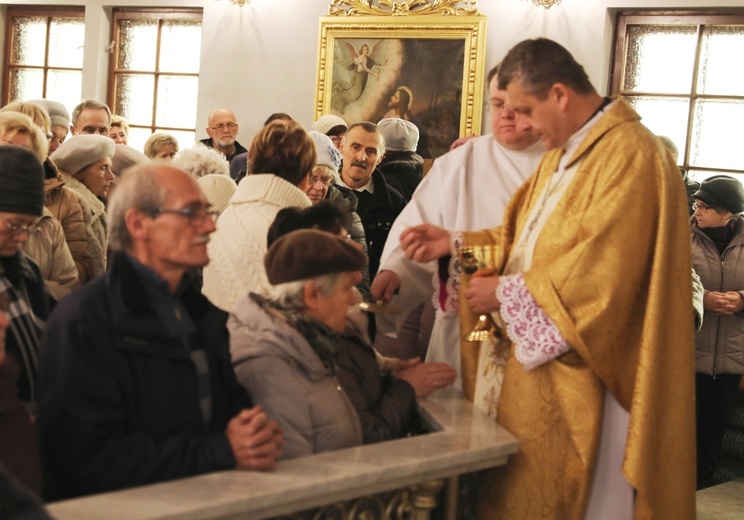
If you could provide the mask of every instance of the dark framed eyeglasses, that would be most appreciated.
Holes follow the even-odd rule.
[[[692,207],[693,211],[697,211],[699,209],[704,212],[705,211],[709,209],[713,209],[713,206],[709,206],[696,202],[692,204]]]
[[[201,208],[197,209],[188,207],[180,209],[168,208],[159,208],[152,217],[155,218],[163,214],[172,214],[181,216],[187,218],[189,224],[195,227],[199,227],[203,225],[208,217],[211,217],[213,221],[218,217],[219,211],[207,208]]]

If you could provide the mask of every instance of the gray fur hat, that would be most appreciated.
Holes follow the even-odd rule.
[[[63,143],[58,148],[50,157],[56,166],[60,169],[71,175],[75,175],[85,167],[96,162],[105,157],[113,157],[115,150],[115,144],[113,140],[107,136],[92,134],[75,135]]]
[[[61,103],[56,101],[44,99],[31,100],[38,103],[44,107],[50,117],[52,126],[60,126],[69,129],[71,123],[69,113],[66,107]]]

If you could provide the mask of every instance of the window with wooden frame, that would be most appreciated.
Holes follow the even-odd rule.
[[[129,145],[142,150],[148,137],[155,131],[164,131],[176,137],[181,148],[191,147],[195,139],[198,80],[200,61],[202,12],[198,10],[152,10],[116,9],[113,13],[112,33],[113,49],[110,61],[108,104],[114,114],[122,116],[130,124]]]
[[[80,102],[82,82],[83,51],[85,32],[83,8],[51,7],[22,7],[8,6],[7,17],[2,97],[2,104],[17,100],[39,99],[44,98],[61,102],[71,111]]]
[[[741,152],[741,138],[737,129],[740,121],[744,120],[744,69],[741,65],[744,54],[744,9],[719,12],[618,12],[611,75],[611,94],[619,94],[643,117],[642,122],[655,134],[668,136],[679,149],[678,164],[698,181],[720,173],[736,175],[744,182],[744,156]]]

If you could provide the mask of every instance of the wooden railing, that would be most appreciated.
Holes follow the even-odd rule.
[[[423,422],[432,433],[281,462],[275,471],[267,472],[225,471],[185,479],[49,504],[48,510],[58,520],[117,519],[135,520],[243,519],[259,520],[287,515],[292,519],[296,513],[326,506],[325,511],[338,510],[340,516],[323,513],[317,518],[354,518],[365,501],[355,502],[359,498],[397,490],[389,496],[398,502],[383,505],[390,508],[389,515],[372,513],[374,518],[396,518],[396,511],[416,520],[426,519],[445,480],[462,474],[506,464],[507,456],[518,449],[515,438],[459,395],[441,394],[419,401],[419,412]],[[446,496],[457,496],[451,488]]]

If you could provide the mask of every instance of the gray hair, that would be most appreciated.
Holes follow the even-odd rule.
[[[229,166],[223,154],[213,148],[208,147],[201,143],[196,143],[192,149],[185,149],[172,161],[171,166],[182,170],[189,174],[192,178],[197,179],[206,175],[217,174],[229,176]]]
[[[304,289],[310,282],[314,282],[324,296],[329,296],[339,282],[343,273],[331,273],[314,278],[295,281],[270,286],[268,293],[268,299],[273,305],[281,310],[292,312],[301,312],[306,309],[306,305],[304,297]]]
[[[153,165],[139,165],[126,170],[116,188],[109,202],[107,210],[109,246],[112,251],[129,251],[133,246],[133,241],[125,220],[126,214],[129,209],[134,209],[150,215],[155,215],[163,204],[167,195],[166,190],[155,173]]]
[[[385,154],[385,141],[384,137],[382,133],[377,125],[371,122],[366,121],[362,121],[353,124],[349,126],[344,137],[344,143],[351,130],[357,127],[361,127],[365,132],[370,133],[374,133],[378,135],[378,156],[381,157]]]
[[[109,124],[111,121],[111,111],[107,105],[94,99],[89,99],[81,102],[74,108],[72,113],[71,122],[73,126],[77,126],[77,121],[83,110],[88,109],[101,110],[105,110],[109,118]]]

